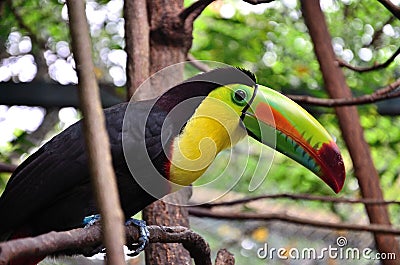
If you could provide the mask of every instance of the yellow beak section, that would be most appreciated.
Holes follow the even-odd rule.
[[[342,189],[345,179],[345,170],[343,160],[337,145],[329,134],[318,121],[296,103],[279,93],[266,87],[259,85],[255,96],[244,116],[243,122],[250,136],[251,136],[260,142],[273,148],[301,164],[313,172],[318,176],[337,193]]]

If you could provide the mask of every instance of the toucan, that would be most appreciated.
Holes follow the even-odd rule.
[[[228,67],[216,69],[197,75],[172,87],[155,99],[122,103],[104,110],[112,157],[112,162],[116,175],[122,209],[126,218],[132,216],[154,201],[166,195],[192,183],[204,173],[220,151],[232,147],[247,136],[272,147],[309,169],[337,193],[342,189],[345,179],[345,170],[343,160],[335,141],[319,122],[297,104],[278,92],[267,87],[257,84],[254,74],[241,68]],[[34,236],[52,231],[62,231],[84,226],[85,217],[98,214],[89,177],[88,161],[82,131],[82,121],[74,124],[50,140],[24,161],[13,173],[0,199],[0,241],[21,237]]]

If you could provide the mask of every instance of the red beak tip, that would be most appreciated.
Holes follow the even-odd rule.
[[[333,141],[327,144],[323,144],[319,152],[321,159],[325,162],[322,168],[323,176],[324,174],[323,180],[332,188],[335,193],[339,193],[342,189],[344,185],[346,175],[345,170],[343,159],[337,146]]]
[[[337,194],[341,191],[344,185],[344,182],[340,183],[341,184],[337,183],[336,183],[337,185],[333,187],[334,192]],[[343,178],[344,180],[344,177]]]

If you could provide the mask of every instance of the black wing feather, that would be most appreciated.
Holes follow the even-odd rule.
[[[3,194],[0,198],[0,239],[10,232],[23,226],[33,227],[34,235],[51,230],[63,230],[81,225],[82,218],[91,214],[98,213],[93,197],[89,178],[88,161],[85,149],[81,122],[77,122],[56,136],[40,148],[19,166],[10,179]],[[122,206],[127,217],[134,214],[155,199],[140,189],[132,177],[126,164],[122,147],[122,126],[126,108],[128,104],[124,103],[105,110],[106,120],[114,166],[116,173]],[[155,102],[148,101],[137,105],[132,113],[138,116],[142,115],[140,110]],[[161,149],[157,143],[153,142],[149,155],[154,158],[160,155]],[[162,124],[156,122],[149,132],[149,136],[156,138]],[[156,114],[161,118],[165,117],[166,113],[160,112]],[[132,133],[133,137],[145,137],[139,133]]]

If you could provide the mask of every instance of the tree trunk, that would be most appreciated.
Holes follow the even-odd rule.
[[[178,206],[162,201],[157,201],[143,210],[143,218],[149,225],[182,226],[189,227],[189,216],[187,208]],[[191,264],[191,257],[189,252],[180,244],[176,243],[170,244],[159,243],[149,244],[145,251],[146,255],[146,264],[151,265],[174,265]],[[191,189],[184,189],[169,196],[169,202],[173,202],[178,205],[184,203],[186,205],[191,196]]]
[[[179,25],[178,15],[183,7],[183,0],[147,0],[149,13],[151,29],[150,38],[150,74],[153,74],[162,69],[173,64],[184,62],[191,44],[191,32],[186,33],[183,29],[183,25]],[[186,208],[163,202],[158,200],[143,211],[143,216],[148,224],[169,225],[179,225],[189,227],[188,213]],[[191,258],[189,253],[179,244],[152,244],[146,250],[146,264],[152,265],[175,264],[191,264]],[[152,92],[158,95],[167,90],[174,80],[178,80],[183,78],[183,67],[178,71],[170,72],[163,81],[163,83],[152,83]],[[171,201],[178,205],[182,203],[187,203],[190,197],[190,193],[178,192],[172,196]]]
[[[150,26],[148,20],[148,15],[146,3],[146,0],[125,0],[124,5],[125,31],[126,51],[128,55],[127,60],[126,72],[127,80],[127,99],[130,100],[136,90],[149,76],[149,72],[150,40],[149,42],[150,34]]]
[[[379,176],[374,166],[368,145],[365,140],[359,118],[357,107],[337,107],[335,110],[339,120],[340,127],[354,166],[354,172],[359,184],[361,191],[363,197],[379,200],[383,199],[382,191],[380,187]],[[331,43],[331,37],[328,31],[325,19],[320,6],[319,0],[301,0],[303,15],[314,45],[315,52],[319,62],[327,91],[332,98],[347,98],[352,97],[351,91],[347,85],[345,79],[344,74],[336,63],[335,56]],[[374,233],[377,250],[381,253],[395,253],[396,257],[400,257],[399,244],[394,236]],[[386,205],[367,205],[366,209],[371,223],[379,224],[390,225],[390,219]],[[382,260],[382,264],[399,264],[394,260]]]
[[[147,77],[168,66],[185,61],[187,54],[192,42],[192,28],[185,28],[183,23],[178,16],[183,8],[183,0],[126,0],[124,9],[126,24],[126,50],[128,55],[127,76],[128,95],[132,95],[136,89]],[[186,204],[192,194],[185,189],[172,195],[169,201],[174,203],[168,203],[161,201],[156,202],[143,210],[143,218],[148,225],[189,226],[188,211],[184,208],[175,205]],[[191,258],[189,252],[183,248],[181,244],[150,244],[146,249],[146,264],[156,265],[160,264],[191,264]],[[178,80],[183,80],[183,66],[175,67],[173,71],[167,71],[161,82],[153,80],[150,87],[135,92],[134,99],[139,100],[156,97],[168,89]],[[133,30],[134,25],[144,26],[139,33]]]

